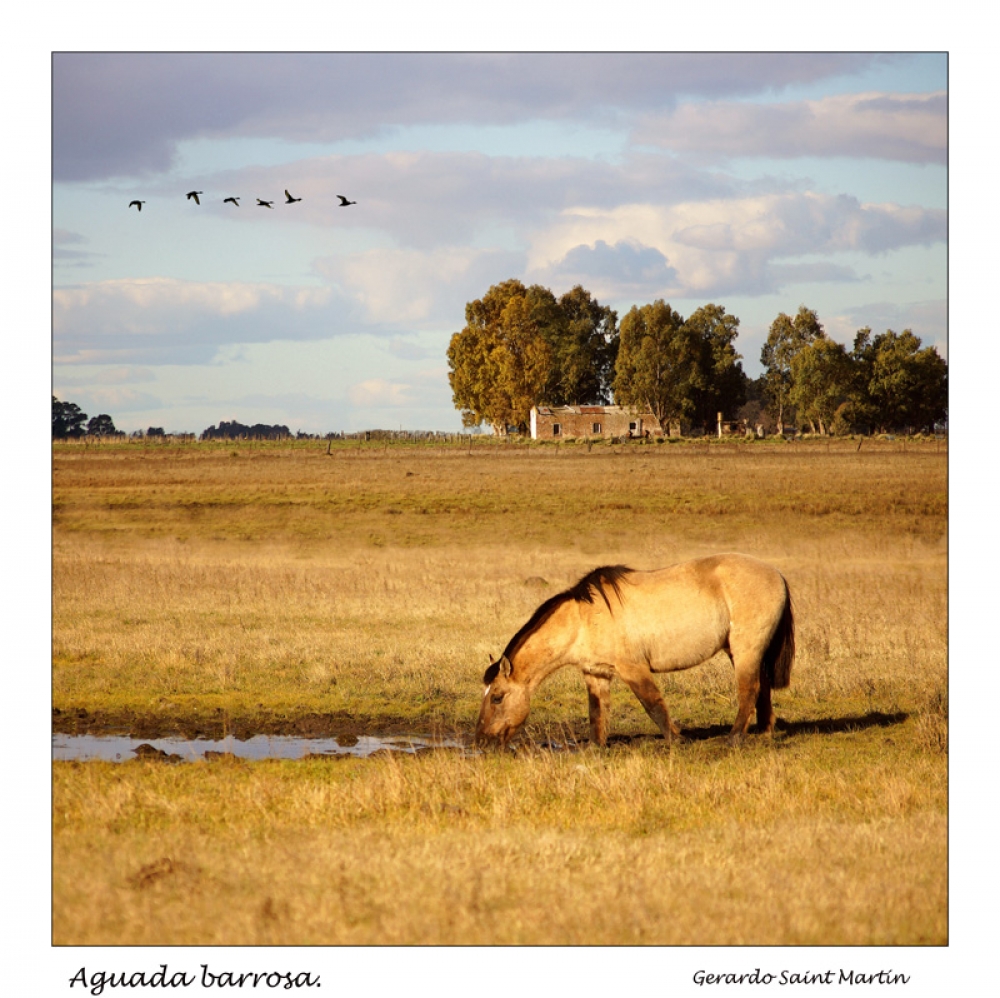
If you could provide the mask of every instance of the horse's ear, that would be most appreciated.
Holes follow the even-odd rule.
[[[499,664],[501,673],[505,678],[510,676],[512,672],[512,666],[506,655],[502,655]]]

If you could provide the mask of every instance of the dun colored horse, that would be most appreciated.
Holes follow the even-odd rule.
[[[611,681],[616,675],[625,681],[668,741],[681,735],[670,716],[653,674],[692,668],[725,650],[734,665],[739,709],[729,739],[738,743],[748,731],[754,706],[759,730],[770,735],[775,723],[770,691],[789,686],[794,653],[794,620],[787,582],[775,568],[743,554],[721,554],[651,571],[637,571],[620,565],[595,569],[568,590],[542,603],[483,675],[486,686],[476,730],[477,742],[497,741],[505,747],[527,718],[532,693],[547,676],[567,665],[582,670],[588,691],[591,742],[606,745]]]

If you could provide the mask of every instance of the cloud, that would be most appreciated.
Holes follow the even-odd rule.
[[[654,298],[667,294],[677,283],[677,273],[660,250],[633,240],[622,240],[611,245],[599,238],[593,246],[579,245],[570,249],[560,261],[533,278],[556,283],[560,288],[582,284],[600,299],[632,296]]]
[[[60,228],[54,228],[52,235],[52,256],[54,261],[59,261],[62,267],[68,266],[84,268],[92,266],[95,258],[103,256],[86,249],[76,248],[88,243],[88,239],[81,234]]]
[[[379,249],[344,257],[323,258],[315,263],[317,272],[335,283],[342,293],[351,298],[365,321],[389,328],[413,329],[434,328],[444,324],[457,329],[464,325],[464,303],[479,297],[493,284],[524,272],[524,253],[495,250],[478,251],[465,248],[441,248],[425,252],[409,249]]]
[[[176,164],[178,142],[192,138],[246,136],[273,137],[295,142],[333,142],[374,136],[401,124],[504,124],[528,119],[609,122],[672,105],[680,96],[725,97],[755,94],[853,72],[886,60],[887,56],[832,53],[745,54],[660,53],[112,53],[60,52],[53,56],[53,176],[58,182],[146,176],[167,171]]]
[[[53,293],[52,319],[55,362],[67,364],[113,363],[185,364],[209,362],[222,345],[265,341],[323,339],[344,331],[345,303],[337,300],[331,288],[291,287],[261,283],[225,282],[193,282],[164,278],[110,280],[55,289]]]
[[[705,172],[659,154],[638,153],[614,162],[581,157],[491,156],[478,152],[438,152],[416,151],[309,157],[289,165],[225,170],[198,178],[205,190],[215,192],[206,206],[210,212],[222,212],[221,193],[275,191],[290,187],[303,202],[281,212],[226,212],[226,221],[233,224],[304,224],[337,233],[340,238],[363,235],[369,243],[425,251],[440,247],[481,246],[487,241],[496,248],[516,249],[523,246],[521,234],[557,222],[562,212],[577,205],[606,210],[642,199],[664,204],[725,199],[745,195],[751,187],[759,192],[787,189],[789,181],[740,182],[720,172]],[[177,179],[167,177],[155,189],[173,200],[167,210],[177,211]],[[359,204],[341,208],[336,195],[345,194]]]
[[[565,258],[580,247],[639,245],[660,253],[674,278],[661,293],[680,298],[739,293],[755,295],[773,292],[784,282],[797,276],[785,258],[806,255],[812,258],[847,252],[877,254],[914,245],[931,245],[946,240],[947,220],[944,210],[865,204],[850,196],[828,196],[807,191],[672,205],[629,204],[607,211],[580,208],[564,211],[558,223],[535,234],[528,256],[531,271],[545,273],[561,267]],[[853,280],[855,275],[844,269],[841,276]],[[827,279],[834,277],[836,272],[827,268]]]
[[[730,158],[745,156],[776,158],[815,156],[888,159],[916,163],[944,164],[947,159],[947,96],[942,93],[924,94],[851,94],[831,96],[819,100],[784,103],[748,103],[734,102],[688,103],[643,119],[631,136],[633,142],[681,152],[695,152]]]

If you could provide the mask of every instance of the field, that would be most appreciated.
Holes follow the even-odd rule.
[[[225,733],[439,734],[468,744],[478,711],[482,672],[537,605],[601,563],[649,568],[723,550],[740,550],[775,564],[789,579],[797,616],[797,656],[790,689],[776,693],[777,732],[731,749],[724,736],[736,713],[731,668],[726,658],[659,680],[672,714],[690,738],[669,749],[628,689],[614,684],[610,748],[587,747],[586,693],[581,677],[565,669],[540,688],[515,753],[435,751],[330,761],[53,763],[53,941],[57,944],[486,944],[945,945],[947,940],[947,451],[939,441],[833,441],[527,446],[483,440],[451,445],[324,443],[56,444],[53,457],[53,726],[58,731]]]

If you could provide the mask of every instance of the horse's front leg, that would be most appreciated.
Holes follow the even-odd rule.
[[[602,747],[606,747],[609,725],[611,676],[592,672],[584,672],[584,678],[587,685],[591,743]]]

